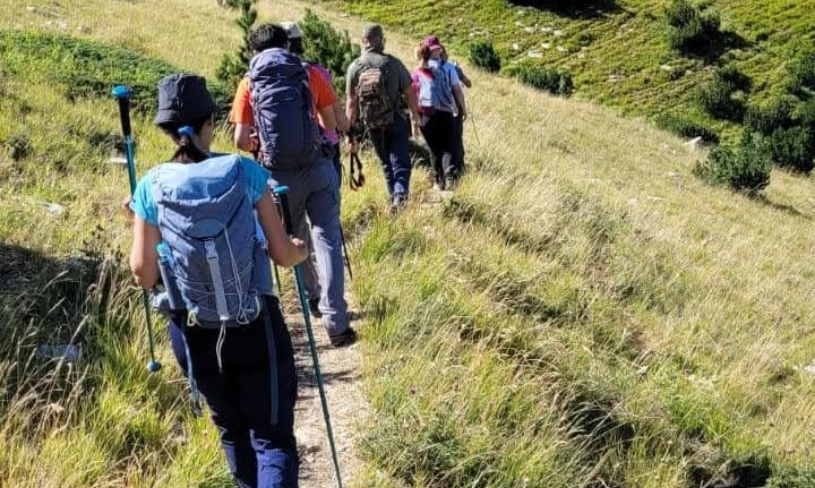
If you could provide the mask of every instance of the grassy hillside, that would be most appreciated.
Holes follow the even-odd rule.
[[[508,80],[473,72],[475,88],[469,92],[479,139],[468,122],[466,135],[473,170],[453,198],[437,204],[419,171],[412,205],[395,220],[387,214],[376,164],[368,163],[369,187],[344,196],[345,229],[355,234],[356,293],[367,314],[363,335],[368,395],[374,414],[360,426],[368,466],[355,485],[374,487],[652,487],[813,487],[815,378],[811,373],[815,347],[811,223],[815,215],[812,182],[777,171],[763,199],[751,199],[704,185],[690,174],[699,153],[689,151],[679,139],[585,101],[552,98]],[[201,0],[147,0],[113,3],[101,0],[32,1],[28,3],[61,16],[31,12],[15,1],[0,10],[0,25],[11,27],[0,35],[3,68],[0,77],[0,270],[4,284],[0,297],[0,485],[12,487],[229,486],[212,427],[188,415],[183,382],[176,373],[166,341],[159,341],[165,372],[150,378],[145,369],[144,324],[136,291],[122,266],[129,233],[116,208],[127,191],[123,168],[106,164],[118,133],[116,108],[101,86],[108,76],[145,84],[173,66],[212,76],[223,53],[238,45],[229,13]],[[149,123],[149,105],[137,118],[140,172],[167,156],[167,142]],[[73,338],[84,350],[78,367],[36,360],[36,344]],[[262,5],[265,18],[298,18],[304,3],[287,0]],[[389,48],[408,60],[413,40],[390,34]],[[337,25],[357,33],[362,22],[322,10]],[[76,93],[74,68],[98,80]],[[70,52],[99,52],[94,61],[74,66]],[[51,57],[20,47],[49,41]],[[217,147],[230,147],[220,130]],[[173,36],[183,28],[185,43]]]
[[[668,0],[618,0],[581,2],[488,0],[443,1],[430,0],[311,0],[325,5],[388,24],[418,40],[429,32],[435,32],[452,45],[454,56],[465,57],[466,45],[474,40],[492,39],[507,65],[522,63],[561,67],[572,72],[579,95],[613,107],[624,114],[652,116],[669,112],[677,112],[726,134],[734,132],[733,124],[713,119],[696,105],[695,98],[699,87],[710,81],[716,66],[731,65],[745,72],[754,80],[753,100],[760,100],[777,91],[786,74],[785,68],[789,59],[804,46],[811,46],[815,40],[815,21],[809,13],[813,5],[807,1],[768,0],[750,1],[715,0],[708,2],[722,13],[722,28],[733,33],[722,53],[706,52],[704,56],[685,56],[671,49],[664,35],[663,16]]]

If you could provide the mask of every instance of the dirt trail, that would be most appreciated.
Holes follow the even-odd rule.
[[[359,430],[357,423],[367,415],[367,404],[361,391],[362,354],[360,343],[339,350],[331,347],[320,319],[313,319],[313,325],[321,369],[325,384],[334,435],[339,455],[344,487],[351,487],[362,463],[355,450],[355,436]],[[295,349],[299,384],[299,396],[296,408],[295,431],[299,445],[300,459],[300,488],[327,488],[337,486],[310,349],[300,308],[293,300],[287,300],[286,312],[287,322],[291,331]],[[359,330],[360,321],[355,319],[351,324]],[[353,300],[347,296],[350,309],[354,310]]]

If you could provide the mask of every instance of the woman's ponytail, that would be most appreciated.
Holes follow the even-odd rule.
[[[176,140],[177,148],[170,161],[182,163],[196,163],[208,159],[210,155],[198,147],[194,141],[194,136],[200,132],[202,127],[211,119],[211,115],[190,125],[179,126],[175,124],[162,124],[162,129]]]

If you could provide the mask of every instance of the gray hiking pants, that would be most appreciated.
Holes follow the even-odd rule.
[[[307,296],[309,300],[317,298],[319,299],[321,294],[320,291],[318,267],[316,257],[316,253],[314,248],[313,239],[311,235],[311,227],[308,219],[304,218],[299,222],[299,226],[295,230],[296,237],[306,242],[309,252],[309,257],[302,264],[303,278]]]
[[[307,215],[312,227],[311,236],[316,257],[320,294],[320,310],[323,315],[323,323],[329,335],[333,336],[344,333],[350,326],[344,294],[344,270],[340,226],[340,212],[339,180],[331,161],[327,159],[320,159],[314,164],[299,168],[283,170],[272,170],[271,186],[284,185],[290,187],[289,202],[292,214],[293,228],[297,231],[302,229]]]

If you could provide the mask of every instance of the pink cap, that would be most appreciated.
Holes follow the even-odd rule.
[[[422,40],[422,45],[432,50],[438,49],[442,49],[443,47],[436,35],[429,35]]]

